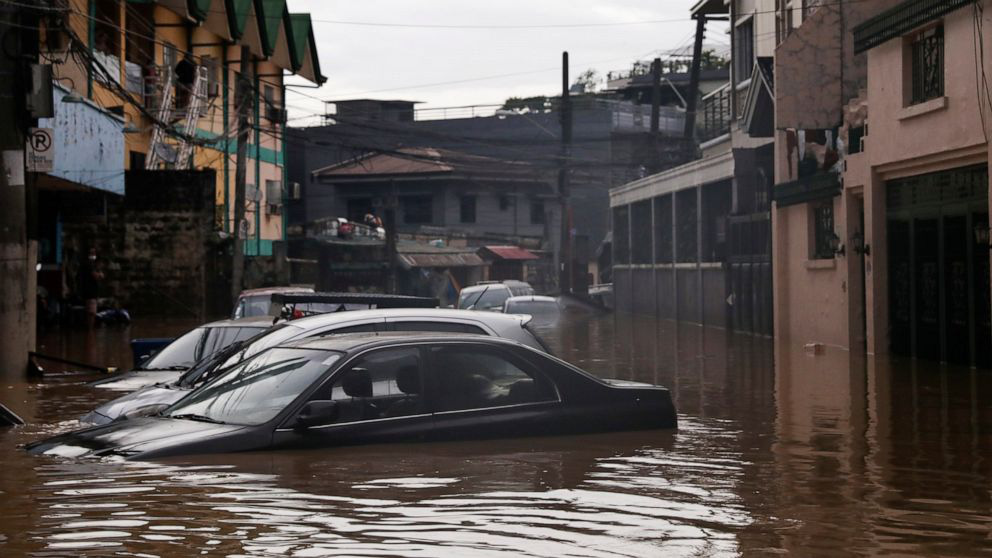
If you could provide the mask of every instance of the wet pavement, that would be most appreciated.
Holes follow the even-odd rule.
[[[771,340],[698,327],[609,315],[574,318],[542,332],[557,354],[599,375],[659,383],[671,387],[681,417],[678,432],[653,431],[601,435],[438,444],[374,446],[317,451],[204,456],[150,463],[88,462],[32,457],[14,448],[19,444],[75,427],[74,418],[112,396],[82,385],[78,376],[57,376],[40,383],[4,385],[0,398],[30,422],[28,426],[0,431],[0,555],[75,555],[496,556],[713,556],[794,554],[804,556],[889,555],[969,556],[992,553],[992,373],[913,362],[858,358],[837,350],[818,355],[774,345]],[[150,324],[42,340],[46,352],[123,367],[129,366],[128,337],[180,332],[181,324]]]

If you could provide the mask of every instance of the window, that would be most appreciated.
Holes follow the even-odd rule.
[[[480,351],[476,348],[440,348],[433,351],[438,396],[437,407],[440,412],[477,409],[557,400],[556,392],[549,381],[532,375],[498,353]]]
[[[344,423],[415,415],[426,412],[422,395],[422,379],[419,350],[412,348],[395,348],[377,351],[362,357],[349,369],[335,375],[330,386],[324,386],[313,395],[311,400],[332,400],[339,404],[336,423]]]
[[[431,224],[433,221],[433,198],[430,196],[404,196],[400,198],[403,214],[403,222],[406,224]]]
[[[910,41],[911,73],[911,93],[910,104],[921,103],[944,95],[944,42],[943,27],[939,26],[919,33]]]
[[[733,39],[734,47],[732,55],[734,72],[734,79],[736,83],[740,83],[748,79],[751,75],[754,63],[754,41],[753,18],[735,26]]]
[[[530,215],[530,220],[531,224],[545,224],[546,220],[544,201],[540,200],[535,200],[531,202]]]
[[[833,200],[813,206],[811,211],[813,219],[813,250],[812,259],[830,259],[834,258],[834,249],[833,244],[835,240],[833,212]]]
[[[499,207],[500,211],[507,211],[510,205],[510,200],[509,196],[499,196]]]
[[[472,195],[461,196],[460,203],[460,223],[476,223],[476,196]]]

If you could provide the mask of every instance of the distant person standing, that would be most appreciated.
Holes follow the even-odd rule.
[[[97,300],[99,289],[99,282],[104,278],[104,274],[100,269],[97,262],[97,251],[95,247],[89,249],[87,258],[79,267],[77,278],[77,286],[80,296],[84,301],[86,312],[86,323],[88,328],[92,328],[95,324],[97,309]]]

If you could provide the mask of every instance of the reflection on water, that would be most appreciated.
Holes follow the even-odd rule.
[[[837,351],[815,356],[761,339],[720,331],[624,317],[569,315],[542,331],[555,353],[597,374],[669,385],[680,412],[680,430],[443,444],[373,446],[319,451],[205,456],[154,463],[92,462],[33,458],[13,449],[17,444],[76,426],[72,419],[108,396],[71,381],[11,387],[5,394],[32,424],[0,433],[4,474],[0,478],[0,554],[242,555],[246,554],[384,556],[699,556],[792,554],[805,555],[978,555],[991,551],[990,443],[992,378],[989,373],[916,363],[860,359]]]

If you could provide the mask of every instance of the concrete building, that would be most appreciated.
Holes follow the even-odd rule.
[[[702,96],[695,114],[694,139],[699,142],[699,159],[615,188],[609,193],[612,212],[615,299],[617,310],[651,314],[664,318],[763,334],[772,333],[771,255],[769,202],[773,163],[773,58],[777,25],[776,2],[769,0],[701,0],[690,11],[698,23],[694,57],[700,57],[707,21],[729,21],[732,47],[730,81]]]
[[[333,216],[345,216],[332,182],[319,183],[316,170],[371,153],[389,153],[401,148],[427,148],[445,150],[527,165],[536,172],[554,174],[559,169],[561,152],[560,121],[556,98],[548,98],[546,107],[523,113],[501,110],[499,106],[464,107],[416,110],[414,101],[373,101],[362,99],[336,103],[336,113],[327,116],[334,124],[289,130],[289,181],[301,184],[302,199],[290,203],[291,222],[301,224]],[[651,134],[651,107],[633,101],[584,95],[572,97],[573,135],[570,165],[570,206],[576,246],[576,256],[582,268],[609,232],[608,188],[687,160],[687,142],[682,140],[685,110],[678,106],[661,106],[659,113],[659,133]],[[505,197],[519,206],[522,218],[500,225],[500,231],[514,223],[526,226],[529,201],[526,193],[504,192]]]
[[[41,21],[42,62],[54,61],[56,116],[42,125],[54,126],[64,165],[57,165],[53,177],[77,182],[91,188],[124,194],[124,170],[214,169],[216,177],[216,229],[232,231],[237,120],[235,85],[238,72],[251,68],[251,113],[247,171],[248,196],[246,253],[258,255],[271,254],[272,242],[285,238],[282,210],[286,197],[284,128],[286,119],[284,75],[295,74],[315,83],[323,82],[309,14],[291,14],[285,1],[177,0],[130,2],[122,0],[70,0]],[[85,124],[69,102],[111,114],[103,120],[114,122],[115,130],[109,133]],[[251,59],[240,61],[241,47],[246,46]]]
[[[540,255],[540,260],[528,266],[530,273],[525,277],[543,292],[554,290],[555,263],[560,253],[561,208],[555,184],[555,173],[528,164],[484,157],[443,149],[407,147],[388,153],[370,154],[313,171],[311,194],[319,198],[324,187],[331,192],[329,214],[361,223],[368,212],[385,218],[391,203],[395,208],[395,223],[385,222],[386,227],[395,227],[395,233],[414,239],[432,240],[439,239],[450,245],[455,243],[474,248],[506,244],[531,250]]]
[[[776,335],[791,344],[819,343],[877,354],[892,353],[977,366],[992,365],[992,331],[990,306],[988,158],[989,93],[984,84],[992,62],[982,54],[992,38],[983,25],[989,21],[990,2],[913,0],[901,2],[825,3],[804,17],[776,51],[776,154],[774,229]]]

